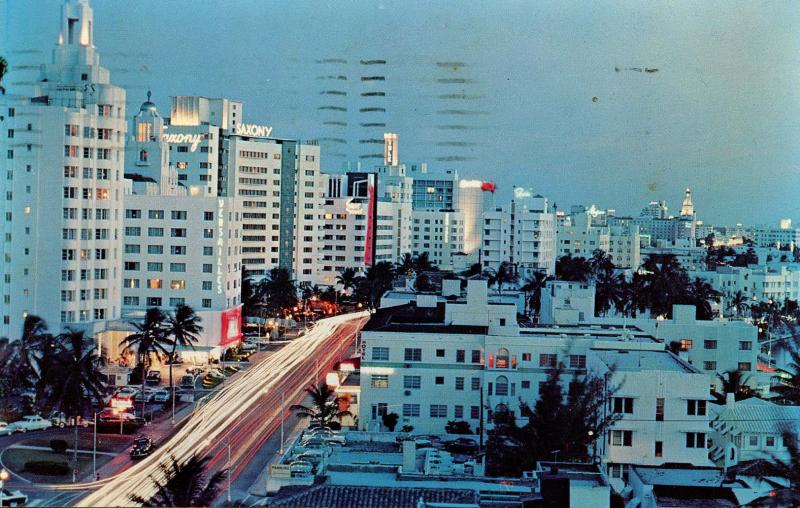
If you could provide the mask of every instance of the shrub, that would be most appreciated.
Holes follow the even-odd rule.
[[[336,431],[341,430],[341,423],[333,421],[327,424],[327,427],[332,430]]]
[[[29,461],[24,464],[24,470],[27,472],[40,475],[51,476],[64,476],[70,473],[70,468],[67,463],[63,462],[49,461]]]
[[[445,432],[449,434],[470,434],[471,432],[470,424],[465,421],[458,421],[452,420],[448,421],[445,427]]]
[[[68,446],[67,442],[62,439],[54,439],[49,442],[50,447],[55,453],[62,454],[66,453]]]
[[[382,421],[389,431],[389,432],[393,432],[397,424],[400,416],[396,413],[388,413],[383,415],[382,416]]]

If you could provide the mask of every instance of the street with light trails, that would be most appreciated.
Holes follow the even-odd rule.
[[[195,454],[202,456],[212,453],[210,472],[227,468],[229,443],[233,478],[235,478],[264,442],[279,428],[281,420],[288,416],[288,407],[303,398],[303,391],[311,382],[315,382],[350,349],[356,335],[367,319],[369,313],[361,312],[321,320],[304,336],[295,340],[263,362],[244,372],[199,406],[181,429],[152,455],[115,476],[97,482],[55,487],[56,490],[95,490],[78,502],[76,506],[132,506],[130,496],[135,494],[146,498],[156,492],[151,478],[161,479],[162,473],[158,466],[173,457],[182,462]]]

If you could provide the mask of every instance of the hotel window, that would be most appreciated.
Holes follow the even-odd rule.
[[[149,209],[148,214],[149,219],[164,219],[164,211],[162,210],[150,210]]]
[[[436,349],[436,356],[437,358],[441,358],[445,357],[445,350],[443,349]]]
[[[213,271],[213,269],[212,264],[203,264],[202,267],[202,272],[205,273],[212,273]]]
[[[522,361],[531,361],[531,357],[532,357],[531,353],[527,352],[529,353],[522,353]]]
[[[570,369],[586,369],[586,355],[569,355]]]
[[[185,272],[186,270],[186,264],[184,263],[170,263],[170,271],[173,272]]]
[[[161,289],[162,287],[162,280],[157,278],[153,279],[148,279],[147,287],[150,289]]]
[[[458,391],[463,391],[464,389],[464,377],[456,377],[455,380],[455,389]]]
[[[664,419],[664,407],[665,399],[663,398],[657,398],[656,401],[656,410],[655,417],[656,421],[663,421]]]
[[[154,255],[158,255],[163,254],[163,246],[161,245],[148,245],[148,254]]]
[[[372,347],[372,360],[387,361],[389,360],[389,347]]]
[[[123,305],[128,306],[138,306],[139,304],[139,297],[131,296],[127,296],[123,297]]]
[[[610,436],[610,441],[612,446],[619,446],[632,447],[632,431],[628,430],[612,430]]]
[[[456,362],[459,363],[464,363],[465,361],[465,350],[460,349],[456,351]]]
[[[389,388],[389,382],[388,375],[371,375],[371,388]]]
[[[717,349],[717,341],[715,340],[704,340],[704,349]]]
[[[435,376],[435,384],[438,385],[443,385],[444,383],[444,376]]]
[[[717,362],[715,361],[705,361],[704,360],[703,365],[704,370],[715,371],[717,367]]]
[[[148,230],[148,236],[153,237],[163,237],[164,233],[164,229],[163,228],[155,227],[149,227]]]
[[[147,302],[147,307],[161,307],[162,303],[162,299],[159,297],[147,297],[146,303]]]
[[[464,409],[463,405],[455,405],[454,408],[454,418],[461,420],[464,416]]]
[[[480,407],[478,406],[470,406],[470,418],[473,419],[479,419],[480,417]]]
[[[178,211],[174,210],[172,211],[171,212],[171,216],[172,220],[186,220],[187,218],[187,212],[185,211]]]
[[[174,237],[186,237],[186,229],[184,228],[171,228],[171,236]]]
[[[471,380],[471,388],[473,391],[480,390],[481,385],[481,381],[480,378],[476,377],[472,377]]]
[[[752,342],[750,341],[739,341],[739,350],[747,351],[752,350]]]
[[[213,290],[212,289],[212,282],[210,281],[202,281],[202,290],[207,291]]]
[[[750,362],[739,362],[738,365],[738,370],[741,371],[750,371],[752,370],[752,366]]]
[[[633,414],[634,399],[629,397],[612,397],[612,412],[619,414]]]
[[[689,339],[681,339],[679,344],[681,352],[682,351],[687,351],[693,348],[693,340]]]
[[[170,289],[175,290],[181,290],[185,289],[186,283],[185,285],[185,280],[181,279],[177,279],[179,280],[171,280],[170,285]]]
[[[663,442],[661,441],[655,441],[655,448],[654,453],[655,457],[662,457],[663,455]]]
[[[706,442],[705,433],[699,432],[686,432],[686,448],[706,448]]]
[[[175,245],[171,246],[171,254],[174,255],[186,255],[187,250],[186,246],[173,246]]]
[[[481,364],[482,363],[481,356],[481,350],[472,350],[471,353],[471,363]]]
[[[404,353],[404,361],[421,361],[421,348],[405,348]]]
[[[687,415],[694,416],[706,416],[707,403],[705,400],[687,400]]]
[[[508,379],[504,376],[499,376],[495,382],[495,395],[500,396],[508,396],[509,384]]]
[[[204,246],[203,249],[203,255],[205,256],[209,256],[213,255],[213,247],[209,246]]]
[[[147,265],[147,270],[153,272],[159,272],[163,271],[163,263],[159,262],[148,262]]]
[[[202,301],[201,306],[204,308],[211,308],[212,304],[212,303],[211,299],[202,299]]]
[[[421,376],[404,376],[404,389],[419,389],[421,386]]]
[[[142,215],[141,214],[141,210],[137,209],[126,209],[125,212],[125,218],[128,219],[140,219]]]
[[[140,283],[139,279],[124,279],[123,282],[123,287],[126,288],[130,288],[135,289],[140,287]]]
[[[403,404],[402,409],[402,417],[420,417],[420,404]]]
[[[126,261],[124,264],[124,270],[129,271],[135,271],[139,270],[139,264],[138,262]]]
[[[179,297],[171,297],[169,300],[169,306],[172,307],[176,307],[180,305],[185,305],[185,298]]]
[[[539,367],[556,367],[557,363],[557,354],[540,354],[539,359]]]
[[[447,405],[441,404],[430,404],[430,417],[435,418],[447,418]]]

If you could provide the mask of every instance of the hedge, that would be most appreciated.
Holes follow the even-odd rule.
[[[24,464],[24,470],[34,474],[50,476],[63,476],[69,474],[70,468],[67,463],[63,462],[47,461],[29,461]]]

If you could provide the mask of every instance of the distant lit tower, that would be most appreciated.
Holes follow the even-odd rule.
[[[680,217],[694,217],[694,209],[691,194],[691,190],[687,187],[685,194],[682,204],[680,212]]]
[[[395,133],[384,133],[384,166],[396,166],[399,164],[398,149],[398,135]]]

